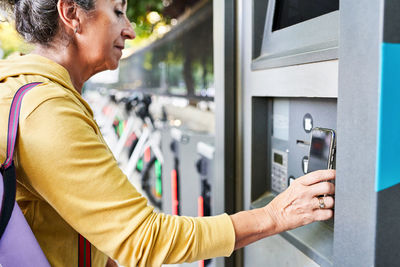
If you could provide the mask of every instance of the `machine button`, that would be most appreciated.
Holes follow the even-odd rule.
[[[304,174],[306,174],[308,171],[308,156],[304,156],[302,160],[302,169]]]

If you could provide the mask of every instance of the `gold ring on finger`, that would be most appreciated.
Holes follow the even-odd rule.
[[[324,201],[324,197],[320,197],[318,198],[319,202],[319,207],[320,209],[324,209],[326,205],[325,205]]]

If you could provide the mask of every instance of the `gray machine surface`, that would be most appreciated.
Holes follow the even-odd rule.
[[[253,69],[263,69],[273,67],[278,67],[332,59],[336,59],[338,55],[339,23],[339,11],[337,9],[339,5],[339,1],[332,0],[326,3],[333,11],[313,19],[304,21],[283,29],[279,30],[274,30],[275,18],[273,13],[278,4],[284,1],[270,0],[266,3],[268,3],[266,18],[264,24],[264,35],[261,52],[259,57],[253,61]],[[283,5],[287,6],[293,4],[292,17],[295,17],[297,11],[295,2],[286,1]],[[308,8],[313,7],[310,1]],[[304,3],[302,0],[297,3]],[[256,3],[253,5],[262,5]],[[313,1],[315,3],[319,2]]]
[[[270,161],[273,166],[275,165],[277,170],[281,169],[279,173],[285,174],[286,187],[276,191],[272,185],[272,190],[279,193],[288,187],[288,177],[299,177],[305,174],[307,169],[307,161],[303,160],[308,157],[308,154],[311,136],[310,130],[314,127],[321,127],[336,130],[336,116],[337,112],[336,105],[336,99],[324,99],[282,98],[284,99],[273,100],[273,120],[271,147]],[[277,164],[273,159],[272,152],[278,152],[287,157],[287,166],[285,172],[282,164]],[[278,112],[285,108],[288,116],[287,118],[282,114],[276,114],[275,110]],[[287,129],[281,129],[283,122],[286,122]],[[276,171],[274,177],[280,177]],[[281,110],[276,110],[278,105]],[[271,175],[273,170],[275,168],[271,168]]]
[[[281,234],[278,239],[262,240],[244,249],[244,266],[310,266],[304,263],[308,260],[323,266],[398,266],[398,254],[395,248],[399,247],[400,238],[398,227],[400,218],[399,195],[398,138],[399,121],[398,94],[400,52],[399,3],[395,1],[340,1],[340,10],[337,14],[340,22],[335,30],[339,32],[339,57],[315,59],[307,53],[301,54],[300,61],[287,64],[287,58],[283,57],[276,61],[267,59],[257,60],[267,46],[260,46],[259,32],[261,27],[251,24],[270,19],[255,7],[268,8],[257,1],[238,0],[237,20],[239,24],[237,29],[238,59],[242,62],[240,69],[243,105],[243,148],[244,206],[249,207],[263,206],[285,187],[285,177],[302,175],[301,163],[296,164],[305,152],[307,147],[301,148],[304,133],[296,130],[299,135],[286,134],[288,141],[266,137],[273,129],[274,112],[279,114],[280,110],[274,110],[272,103],[275,99],[289,99],[294,102],[307,100],[300,105],[292,108],[301,112],[289,113],[290,128],[300,129],[298,123],[304,115],[303,107],[314,107],[323,124],[316,125],[337,130],[335,217],[333,230],[330,224],[316,223]],[[279,151],[278,161],[281,166],[275,165],[269,155]],[[296,39],[304,38],[304,34],[291,36]],[[275,259],[270,259],[273,250]],[[319,101],[329,105],[318,105]],[[318,34],[317,30],[308,34]],[[259,54],[255,53],[252,49],[256,48]],[[264,37],[263,42],[270,41]],[[256,30],[254,37],[252,29]]]
[[[179,160],[179,177],[180,211],[180,215],[193,216],[197,216],[197,198],[200,194],[200,179],[196,167],[196,163],[199,158],[197,147],[199,142],[203,142],[212,144],[214,140],[213,136],[208,134],[198,133],[186,130],[176,128],[172,128],[163,132],[162,137],[162,150],[165,157],[165,162],[163,168],[163,189],[163,210],[165,213],[172,214],[171,189],[171,172],[174,167],[174,156],[171,150],[171,143],[175,141],[179,147],[176,147]]]
[[[236,19],[238,9],[236,0],[224,0],[222,1],[213,1],[214,45],[214,64],[215,98],[215,121],[216,125],[215,134],[215,176],[219,178],[214,183],[212,195],[214,204],[213,209],[217,214],[225,212],[230,214],[243,209],[242,193],[243,189],[242,179],[241,142],[242,138],[241,121],[241,108],[240,85],[239,78],[240,74],[239,67],[240,61],[237,57],[236,32],[236,28],[238,24]],[[216,258],[217,266],[240,266],[242,253],[240,249],[233,253],[231,257],[227,258]]]
[[[214,136],[206,133],[199,133],[179,128],[169,128],[162,132],[162,151],[164,156],[163,175],[163,193],[162,197],[163,205],[163,212],[169,214],[173,214],[173,209],[171,173],[176,166],[174,157],[177,157],[179,163],[177,170],[178,174],[179,210],[179,215],[196,217],[198,214],[198,199],[201,194],[201,177],[198,171],[197,164],[201,156],[198,149],[199,143],[209,144],[213,144],[214,140]],[[214,153],[207,153],[207,148],[204,154],[210,158],[208,172],[209,180],[211,187],[211,191],[213,190],[214,178],[214,174],[213,159]],[[198,262],[183,264],[180,266],[198,266]],[[213,259],[206,267],[214,267],[216,259]],[[200,149],[200,152],[205,150]],[[211,210],[213,205],[211,204]]]
[[[304,175],[307,171],[307,160],[311,136],[311,128],[320,127],[336,130],[336,99],[324,98],[320,99],[312,98],[267,98],[263,97],[261,101],[253,101],[254,115],[252,124],[253,130],[252,158],[258,158],[252,161],[252,176],[251,180],[252,202],[251,207],[256,208],[261,207],[267,204],[278,194],[287,188],[291,180]],[[326,222],[319,222],[286,232],[281,235],[291,243],[291,244],[320,264],[326,266],[333,265],[333,220]],[[259,141],[263,138],[267,139],[265,146],[261,146]],[[264,120],[264,129],[260,132],[260,120]]]
[[[329,52],[324,54],[294,51],[279,55],[270,60],[262,55],[268,48],[269,34],[265,32],[262,40],[252,35],[253,22],[261,23],[259,19],[252,17],[252,14],[263,14],[259,10],[255,11],[256,1],[248,1],[240,0],[238,6],[238,21],[242,23],[238,28],[238,54],[241,64],[243,111],[243,154],[244,200],[245,208],[257,208],[265,205],[288,186],[289,178],[295,178],[304,175],[304,160],[308,154],[311,136],[309,132],[312,127],[330,128],[336,130],[337,119],[338,75],[337,44],[330,42]],[[244,249],[243,266],[333,266],[334,256],[333,223],[319,222],[287,232],[275,237],[260,241]],[[319,31],[312,31],[306,26],[296,33],[297,26],[290,29],[294,34],[291,40],[286,38],[285,42],[297,41],[302,38],[306,43],[310,40],[309,35]],[[331,29],[330,36],[337,36],[339,29],[339,11],[324,17],[335,22],[325,26]],[[259,57],[252,52],[252,47],[260,47],[252,42],[263,42]],[[287,55],[292,55],[296,62],[287,59]],[[265,21],[271,18],[266,9]],[[304,24],[316,23],[317,19]],[[274,163],[275,154],[279,159]],[[322,48],[317,45],[315,51]],[[271,5],[260,5],[266,8]]]
[[[320,266],[317,264],[295,247],[290,244],[287,240],[278,235],[277,235],[259,241],[255,243],[248,246],[245,257],[247,258],[251,258],[251,263],[248,259],[244,265],[245,266],[263,266],[282,267],[280,266],[289,267],[316,267]],[[284,254],[284,256],[280,255]]]
[[[383,6],[385,1],[369,1],[368,4],[357,1],[341,1],[341,23],[340,36],[341,42],[339,71],[338,130],[340,134],[337,151],[336,210],[334,244],[334,261],[336,266],[398,266],[398,259],[390,264],[380,265],[375,263],[376,237],[377,195],[375,190],[376,157],[379,90],[381,81],[380,72],[380,62],[383,27]],[[387,251],[392,255],[393,247],[388,247]]]

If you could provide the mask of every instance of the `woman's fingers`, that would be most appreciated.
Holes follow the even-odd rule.
[[[299,180],[303,185],[311,185],[316,183],[330,180],[334,180],[336,177],[336,171],[334,170],[320,170],[313,172],[306,175],[295,180]]]
[[[329,195],[333,195],[335,191],[335,186],[333,183],[327,182],[319,182],[321,183],[314,184],[310,186],[309,185],[310,193],[313,195],[311,196]]]
[[[335,184],[326,181],[335,179],[336,174],[335,170],[321,170],[306,175],[295,180],[289,187],[289,188],[276,197],[274,199],[270,204],[265,207],[277,226],[277,230],[284,231],[291,229],[316,221],[320,221],[330,219],[333,215],[334,199],[331,195],[335,194]]]
[[[332,218],[333,216],[333,210],[331,209],[318,209],[314,211],[313,215],[315,220],[318,221],[324,221]]]
[[[320,196],[322,197],[317,197],[313,198],[314,205],[315,209],[332,209],[334,206],[334,201],[333,197],[329,196]]]

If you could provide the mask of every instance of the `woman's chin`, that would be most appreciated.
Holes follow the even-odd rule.
[[[113,70],[117,69],[119,65],[119,61],[117,61],[117,63],[110,66],[109,70]]]
[[[107,63],[107,70],[114,70],[118,68],[119,64],[119,57],[118,60],[114,60],[110,62],[109,63],[108,65]]]
[[[119,58],[117,59],[109,60],[105,62],[103,62],[103,64],[97,66],[93,75],[100,72],[110,70],[114,70],[118,68],[119,64]]]

